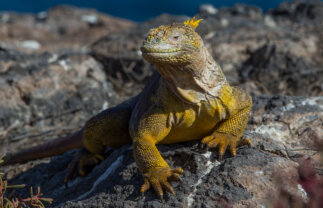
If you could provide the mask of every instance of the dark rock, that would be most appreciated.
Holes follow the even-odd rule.
[[[317,142],[323,138],[323,97],[307,97],[322,95],[323,43],[321,16],[322,2],[318,1],[282,3],[279,7],[265,14],[258,8],[245,5],[237,5],[231,8],[220,8],[214,13],[202,10],[196,16],[204,19],[197,29],[209,50],[222,67],[230,83],[240,86],[253,94],[253,108],[245,135],[252,140],[252,147],[239,147],[236,157],[225,156],[222,161],[216,161],[216,153],[201,151],[197,142],[157,146],[171,167],[181,166],[184,170],[181,183],[172,183],[177,196],[165,194],[165,202],[158,201],[153,191],[149,190],[144,197],[140,196],[139,189],[143,181],[134,163],[131,146],[127,146],[116,150],[107,149],[106,158],[85,177],[71,181],[68,190],[64,188],[63,179],[67,171],[66,167],[77,151],[73,151],[52,158],[1,168],[10,184],[25,183],[29,186],[40,186],[44,196],[54,198],[53,206],[60,207],[222,207],[230,206],[239,207],[254,207],[265,205],[269,199],[268,193],[278,194],[276,175],[286,173],[283,181],[294,181],[280,184],[301,197],[304,190],[297,184],[297,160],[303,156],[313,158],[316,169],[323,169],[317,153]],[[173,16],[165,14],[140,24],[113,18],[91,10],[63,6],[36,15],[8,13],[0,14],[0,153],[17,150],[39,144],[50,139],[74,132],[83,126],[86,121],[101,110],[116,104],[127,97],[139,92],[154,68],[142,59],[139,49],[146,34],[150,28],[173,22],[182,22],[189,18],[184,16]],[[26,190],[17,190],[16,194],[26,196],[30,193]],[[298,97],[285,95],[302,95]]]
[[[4,152],[18,148],[22,148],[31,141],[28,138],[44,135],[51,135],[59,133],[64,134],[79,129],[91,115],[98,113],[101,110],[118,102],[111,84],[107,82],[106,76],[101,65],[90,56],[83,54],[67,54],[61,57],[57,54],[49,53],[45,53],[38,55],[30,55],[7,49],[0,51],[0,64],[2,67],[0,81],[0,151]]]
[[[230,11],[232,15],[234,15],[245,16],[251,19],[258,19],[262,17],[262,11],[259,7],[247,5],[241,4],[236,4],[231,8],[229,8]]]
[[[253,142],[252,147],[241,147],[237,152],[237,157],[226,156],[221,162],[216,161],[216,154],[211,152],[202,153],[197,142],[167,145],[162,145],[158,147],[163,156],[172,167],[181,167],[185,170],[182,179],[182,183],[173,183],[177,196],[165,195],[165,200],[162,204],[151,189],[142,198],[138,191],[143,181],[137,169],[133,159],[132,148],[128,146],[115,150],[107,150],[106,154],[107,158],[90,172],[88,176],[71,181],[68,189],[64,189],[63,178],[67,171],[66,167],[75,151],[54,158],[49,162],[44,163],[34,166],[40,162],[31,162],[27,165],[34,167],[25,172],[14,177],[10,182],[15,184],[24,183],[28,185],[40,185],[45,196],[54,198],[54,205],[60,207],[157,207],[161,206],[170,207],[220,207],[224,205],[244,206],[253,207],[264,203],[268,193],[274,193],[276,185],[273,178],[278,171],[286,171],[292,177],[297,177],[296,164],[293,160],[293,155],[289,153],[295,151],[299,154],[308,155],[308,151],[301,150],[310,142],[301,134],[297,134],[305,128],[311,128],[319,138],[323,137],[322,125],[323,111],[323,97],[310,98],[298,97],[255,97],[253,110],[246,134]],[[296,186],[289,185],[296,193],[301,194]]]
[[[309,18],[308,19],[321,21],[323,16],[322,2],[321,1],[313,0],[308,0],[310,1],[302,2],[303,1],[285,2],[281,3],[277,8],[271,10],[270,13],[275,16],[278,17],[285,17],[290,18],[297,21],[301,21],[305,18]]]
[[[273,94],[298,95],[303,95],[305,91],[310,95],[321,95],[323,91],[323,72],[322,68],[318,63],[303,56],[296,57],[292,54],[280,51],[277,51],[277,44],[267,44],[251,53],[248,60],[246,60],[240,70],[240,76],[243,81],[249,81],[251,80],[257,83],[264,93]]]

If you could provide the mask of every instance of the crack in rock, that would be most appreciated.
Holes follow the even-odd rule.
[[[74,201],[78,201],[83,199],[91,194],[101,182],[105,180],[120,166],[122,161],[123,161],[123,155],[122,155],[118,157],[111,165],[93,184],[91,188],[88,192],[84,193],[75,199],[71,200]]]
[[[196,183],[191,187],[193,187],[193,191],[188,195],[186,203],[187,205],[187,207],[192,207],[192,203],[193,205],[195,194],[196,196],[197,186],[200,185],[203,181],[203,177],[204,177],[210,173],[213,168],[221,164],[217,161],[214,163],[211,162],[210,159],[212,152],[209,151],[202,155],[207,159],[208,159],[207,164],[206,162],[206,167],[205,171],[202,172],[199,178]]]

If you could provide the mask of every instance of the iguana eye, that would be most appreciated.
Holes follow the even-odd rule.
[[[173,40],[177,41],[177,39],[178,41],[180,36],[176,35],[177,36],[173,36]]]

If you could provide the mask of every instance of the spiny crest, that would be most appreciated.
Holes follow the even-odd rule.
[[[186,20],[184,23],[184,25],[190,26],[194,28],[194,29],[197,28],[197,27],[199,24],[203,19],[201,19],[195,20],[195,17],[194,17],[190,20]]]

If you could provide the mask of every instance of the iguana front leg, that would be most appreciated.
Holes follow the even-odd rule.
[[[183,170],[180,168],[171,169],[163,158],[156,147],[156,144],[167,136],[171,128],[166,126],[166,119],[167,115],[160,113],[154,113],[141,120],[138,129],[135,134],[133,138],[133,148],[134,158],[136,163],[139,170],[142,174],[144,179],[144,182],[140,190],[141,194],[145,192],[152,186],[155,191],[161,200],[163,197],[163,188],[168,192],[174,194],[174,191],[172,187],[168,182],[179,179],[179,175],[183,173]]]
[[[221,159],[225,152],[228,147],[232,156],[236,156],[236,147],[244,145],[250,145],[251,143],[250,139],[246,138],[242,138],[242,135],[246,127],[248,120],[250,111],[252,104],[252,100],[250,96],[237,89],[233,89],[233,93],[229,95],[233,101],[226,103],[231,103],[231,109],[228,110],[229,114],[228,118],[221,121],[215,131],[209,136],[203,138],[201,142],[209,148],[218,148],[219,159]]]
[[[137,140],[133,143],[134,151],[134,157],[137,165],[141,173],[143,174],[144,182],[140,190],[141,194],[145,192],[152,186],[158,196],[162,199],[163,195],[163,188],[174,195],[174,191],[172,187],[168,182],[174,180],[179,180],[179,174],[183,174],[183,170],[180,168],[171,169],[162,157],[159,152],[155,145],[155,142],[151,139],[147,138],[147,139],[142,138]]]

